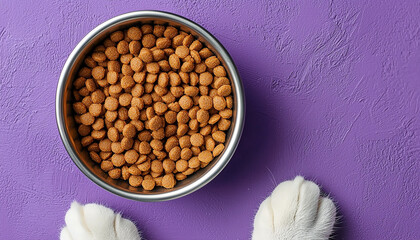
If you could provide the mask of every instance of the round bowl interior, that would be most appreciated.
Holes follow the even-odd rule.
[[[220,43],[209,33],[204,29],[190,20],[170,13],[155,11],[137,11],[115,17],[100,25],[93,30],[78,44],[69,57],[62,71],[57,89],[56,102],[56,115],[59,131],[64,144],[71,158],[81,171],[94,182],[107,190],[123,197],[141,201],[162,201],[181,197],[198,189],[210,181],[226,166],[233,154],[238,144],[242,131],[244,120],[244,100],[242,84],[235,66],[230,56]],[[198,171],[176,185],[173,189],[167,189],[160,187],[148,191],[130,186],[126,181],[112,179],[100,169],[98,165],[91,160],[87,151],[82,148],[73,115],[72,104],[72,82],[76,77],[77,72],[82,63],[85,56],[90,53],[92,49],[114,31],[143,23],[156,23],[174,26],[186,32],[190,33],[201,41],[218,56],[225,68],[232,83],[234,101],[232,125],[227,134],[227,140],[224,151],[206,167]]]

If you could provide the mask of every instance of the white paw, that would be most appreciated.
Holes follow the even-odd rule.
[[[62,230],[60,236],[60,240],[141,240],[140,234],[133,222],[121,217],[121,215],[106,207],[96,204],[87,204],[83,206],[76,202],[73,202],[65,217],[66,226]]]
[[[306,181],[303,177],[299,176],[293,180],[282,182],[276,188],[270,196],[262,202],[254,220],[254,230],[252,236],[252,240],[327,240],[332,232],[336,217],[336,208],[332,200],[324,197],[320,197],[320,189],[316,184],[310,181]]]

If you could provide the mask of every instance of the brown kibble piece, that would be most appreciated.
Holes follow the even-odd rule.
[[[212,161],[213,160],[213,156],[211,152],[207,150],[203,151],[198,155],[198,157],[199,161],[201,162],[208,163]]]
[[[109,176],[113,179],[117,179],[121,177],[121,169],[119,168],[115,168],[113,169],[108,172]]]
[[[190,109],[193,105],[193,100],[188,96],[185,95],[183,96],[179,99],[179,104],[182,109],[186,109],[186,110]]]
[[[213,105],[215,109],[219,111],[225,109],[226,107],[226,102],[224,98],[220,96],[215,96],[213,99]]]
[[[122,132],[124,137],[131,138],[133,138],[135,136],[136,132],[136,128],[132,123],[131,125],[130,123],[125,125]]]
[[[198,122],[203,123],[207,123],[209,119],[209,115],[208,111],[201,109],[199,110],[198,110],[197,114],[197,118]]]
[[[226,134],[222,131],[217,131],[213,133],[212,136],[215,141],[222,143],[224,143],[226,139]]]
[[[119,55],[118,51],[116,47],[113,46],[111,47],[106,48],[105,53],[105,54],[108,59],[114,61],[112,60],[117,60],[119,56]]]
[[[143,36],[142,41],[142,45],[147,48],[151,48],[155,46],[156,38],[153,34],[147,34]]]
[[[199,99],[199,105],[201,109],[206,110],[210,110],[213,106],[213,99],[211,97],[207,96],[201,96]]]
[[[180,160],[176,162],[176,169],[178,172],[182,172],[186,170],[188,167],[188,162],[185,160]]]
[[[145,179],[144,181],[143,179],[142,186],[145,190],[149,190],[149,191],[154,189],[155,185],[155,181],[152,179]]]
[[[87,125],[92,125],[94,123],[95,119],[95,117],[89,112],[84,114],[83,113],[80,117],[80,120],[82,124]]]
[[[124,155],[122,154],[113,154],[111,158],[111,160],[114,166],[116,167],[120,167],[124,165],[125,163]]]
[[[149,154],[151,152],[151,148],[149,143],[144,141],[140,143],[139,149],[139,153],[142,154]]]
[[[223,97],[230,95],[231,93],[231,86],[229,85],[224,85],[220,87],[217,91],[219,96],[225,96]]]
[[[199,75],[199,81],[201,85],[206,86],[210,85],[213,82],[213,78],[212,74],[208,72],[204,72]]]
[[[176,181],[173,175],[174,174],[168,174],[164,176],[163,175],[162,182],[162,186],[165,188],[169,189],[174,187],[176,183]]]
[[[189,51],[188,47],[181,45],[183,46],[178,46],[175,51],[175,53],[178,57],[182,59],[183,58],[184,58],[188,56],[190,51]]]
[[[181,154],[181,150],[179,146],[176,146],[170,150],[169,153],[169,157],[170,159],[175,161],[179,159]]]
[[[213,151],[213,156],[215,157],[221,154],[224,148],[224,145],[222,144],[220,144],[216,146]]]
[[[107,97],[105,100],[104,106],[107,110],[112,111],[113,111],[117,110],[119,103],[117,99],[113,97]]]
[[[129,184],[134,187],[138,187],[139,186],[142,184],[143,178],[142,176],[137,176],[131,175],[128,180],[129,180]]]
[[[199,147],[203,145],[204,143],[204,138],[200,133],[196,133],[192,135],[191,134],[190,140],[192,145],[195,146]]]
[[[163,170],[163,165],[161,161],[155,160],[151,162],[151,171],[157,173],[162,173],[164,169]]]
[[[94,117],[98,117],[101,114],[102,110],[102,105],[100,104],[91,104],[89,107],[89,111]]]
[[[220,64],[220,63],[219,59],[215,56],[212,56],[210,57],[205,60],[205,64],[206,64],[208,68],[214,68]]]
[[[218,66],[213,69],[213,74],[217,77],[225,77],[226,75],[226,71],[224,67],[222,66]]]
[[[181,67],[181,63],[179,57],[175,54],[173,54],[169,56],[169,61],[168,59],[170,66],[174,69],[179,69]]]
[[[110,161],[102,161],[101,164],[101,169],[106,172],[107,172],[114,168],[112,162]]]
[[[141,30],[137,27],[132,27],[127,30],[127,36],[132,40],[140,40],[142,36],[142,34]]]

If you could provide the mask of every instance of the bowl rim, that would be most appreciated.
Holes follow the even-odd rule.
[[[164,201],[179,198],[195,191],[201,188],[215,178],[226,166],[232,157],[239,143],[243,131],[245,111],[245,102],[243,86],[237,69],[230,55],[220,42],[210,33],[205,29],[193,21],[179,15],[163,11],[147,10],[131,12],[119,15],[108,20],[100,24],[87,34],[75,47],[67,59],[64,65],[58,82],[56,94],[56,120],[61,139],[66,149],[72,160],[81,171],[91,180],[96,184],[110,192],[129,199],[148,202],[157,201]],[[115,25],[124,22],[143,18],[160,18],[163,20],[169,20],[185,26],[193,30],[206,40],[218,53],[231,73],[231,79],[234,83],[236,102],[236,117],[231,138],[229,144],[226,146],[225,151],[216,164],[203,175],[195,181],[179,189],[168,192],[156,194],[145,194],[129,192],[113,187],[98,177],[87,168],[78,157],[70,142],[70,137],[66,130],[64,118],[65,119],[63,108],[64,101],[63,97],[68,77],[75,62],[81,52],[95,36]]]

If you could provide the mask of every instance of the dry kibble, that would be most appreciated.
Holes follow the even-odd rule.
[[[82,114],[86,113],[87,109],[85,105],[81,102],[77,102],[73,104],[73,110],[78,114]]]
[[[120,41],[117,45],[117,52],[120,54],[127,54],[129,51],[129,43],[127,41],[123,40],[124,41]]]
[[[112,155],[111,160],[112,164],[116,167],[120,167],[124,165],[125,163],[124,155],[122,154],[118,154],[116,153]]]
[[[146,68],[147,72],[154,74],[160,73],[159,72],[160,67],[158,63],[154,62],[150,62],[152,63],[148,63],[146,64]]]
[[[102,105],[100,104],[91,104],[89,107],[89,112],[90,112],[92,116],[97,117],[101,114],[102,110]]]
[[[219,65],[220,66],[215,67],[213,70],[213,74],[217,77],[225,77],[226,75],[226,71],[224,67]]]
[[[144,171],[149,171],[151,166],[151,164],[150,160],[147,160],[137,165],[137,168],[140,170],[146,172]]]
[[[199,123],[207,123],[209,119],[209,115],[208,111],[201,109],[199,111],[198,109],[197,115],[197,119]]]
[[[201,109],[206,110],[210,110],[213,106],[213,99],[209,96],[201,96],[199,99],[199,105]]]
[[[117,83],[118,79],[118,73],[114,71],[109,71],[107,74],[107,80],[109,84],[113,84]]]
[[[193,154],[192,150],[188,148],[185,148],[181,150],[181,159],[185,160],[189,160],[192,156]]]
[[[142,41],[142,45],[147,48],[151,48],[155,46],[156,38],[153,34],[147,34],[143,36]]]
[[[144,65],[141,59],[137,57],[135,57],[131,59],[130,64],[131,67],[133,71],[138,72],[139,72],[143,69]]]
[[[173,188],[177,181],[181,181],[200,169],[205,167],[225,150],[226,133],[230,129],[234,103],[232,93],[232,87],[225,68],[218,57],[206,46],[192,35],[173,26],[168,26],[162,21],[155,24],[142,24],[111,33],[83,59],[84,66],[79,69],[77,78],[73,82],[73,101],[74,118],[82,147],[86,149],[92,161],[99,165],[112,179],[121,179],[127,181],[133,187],[141,187],[149,192],[156,187]]]
[[[151,171],[157,173],[162,173],[164,169],[163,166],[162,162],[157,160],[155,160],[151,162]]]
[[[110,60],[117,60],[119,56],[119,54],[117,48],[113,46],[109,47],[107,47],[105,51],[105,53],[106,57]]]
[[[155,186],[155,181],[152,179],[145,179],[144,181],[143,179],[142,186],[145,190],[153,190]]]
[[[131,138],[133,138],[136,134],[136,127],[134,125],[129,123],[125,125],[122,132],[124,137]]]
[[[180,147],[176,146],[172,148],[169,152],[169,157],[170,159],[175,161],[179,159],[181,154],[181,150]]]
[[[96,163],[100,163],[102,160],[98,154],[98,153],[92,151],[90,152],[89,153],[89,154],[92,160],[96,162]]]
[[[121,68],[121,73],[125,76],[133,76],[134,74],[134,72],[129,64],[123,64]]]
[[[224,98],[220,96],[215,96],[213,99],[213,105],[216,110],[220,111],[226,108],[226,102]]]
[[[153,61],[153,54],[151,50],[147,48],[142,48],[140,51],[139,56],[142,61],[146,63],[149,63]]]
[[[78,129],[78,133],[82,136],[87,136],[91,131],[91,127],[86,125],[81,124]]]
[[[224,118],[222,120],[221,118],[218,124],[218,129],[222,131],[227,131],[229,128],[231,124],[231,121],[228,120]]]
[[[175,51],[175,53],[178,57],[182,59],[188,56],[190,51],[189,51],[188,47],[184,46],[178,46]]]
[[[224,85],[220,87],[220,89],[219,87],[217,91],[219,96],[225,96],[223,97],[230,95],[231,93],[231,86],[229,85]]]
[[[174,187],[176,183],[176,181],[173,175],[174,174],[168,174],[164,176],[163,175],[162,182],[162,186],[165,188],[169,189]]]
[[[142,154],[149,154],[151,152],[151,148],[149,143],[145,141],[144,141],[140,143],[139,149],[139,153]]]
[[[179,69],[181,66],[181,62],[179,58],[176,54],[173,54],[169,56],[169,65],[174,69]]]
[[[129,180],[129,184],[134,187],[138,187],[139,186],[142,184],[143,178],[142,176],[137,176],[131,175],[128,180]]]
[[[215,114],[211,116],[208,122],[208,123],[212,125],[218,122],[220,119],[221,118],[220,115],[216,114]]]
[[[119,179],[121,176],[121,169],[119,168],[115,168],[113,169],[108,172],[109,176],[113,179]]]
[[[153,107],[155,112],[157,113],[155,114],[161,115],[165,113],[168,108],[166,104],[162,102],[156,102]]]
[[[200,159],[199,161],[198,157],[192,157],[188,162],[188,167],[191,168],[196,168],[200,166]]]
[[[118,128],[112,127],[108,129],[107,135],[109,139],[113,142],[117,142],[119,139],[119,133],[117,129]]]
[[[105,95],[101,90],[97,90],[92,93],[91,98],[90,98],[92,103],[103,103],[105,100]],[[87,104],[84,105],[88,106]],[[89,105],[90,107],[90,104]]]
[[[111,145],[111,149],[113,153],[119,154],[123,152],[124,150],[122,146],[121,147],[121,142],[112,142]]]
[[[97,62],[100,63],[100,62],[104,62],[106,60],[106,56],[105,53],[101,52],[95,52],[93,53],[92,54],[92,59]]]
[[[182,109],[187,109],[187,110],[191,108],[193,105],[193,101],[189,96],[186,95],[182,96],[179,100],[179,104]]]
[[[125,89],[133,87],[135,84],[133,77],[129,76],[124,76],[123,78],[122,76],[121,83],[121,87]]]
[[[217,131],[213,133],[212,136],[215,141],[222,143],[224,143],[226,138],[226,134],[222,131]]]
[[[206,66],[209,68],[214,68],[220,64],[220,63],[219,59],[215,56],[210,56],[212,57],[207,58],[205,61]]]
[[[95,119],[95,117],[89,112],[84,114],[83,113],[80,117],[80,120],[82,124],[87,125],[92,125],[94,123]]]
[[[119,103],[117,99],[113,97],[107,97],[105,100],[104,106],[107,110],[112,111],[118,110],[117,109],[119,105]]]
[[[192,146],[200,147],[201,146],[204,144],[204,138],[200,133],[196,133],[192,135],[191,135],[190,139]]]
[[[93,130],[91,134],[91,135],[95,140],[99,140],[103,139],[106,135],[106,131],[104,130]]]
[[[127,30],[127,36],[132,40],[140,40],[142,36],[142,34],[141,30],[137,27],[132,27]]]
[[[112,162],[110,161],[102,161],[101,164],[101,169],[106,172],[107,172],[113,169],[114,168]]]
[[[110,37],[111,41],[116,42],[118,42],[124,39],[124,33],[121,31],[117,31],[112,33],[111,32]]]
[[[199,161],[201,162],[208,163],[212,161],[213,160],[213,156],[211,152],[207,150],[203,151],[198,155],[198,157]]]
[[[223,150],[225,146],[222,144],[220,144],[216,146],[213,151],[213,156],[216,157],[216,156],[220,155]]]
[[[227,118],[231,118],[233,113],[231,109],[225,109],[221,111],[220,110],[219,114],[221,117],[227,119]]]

